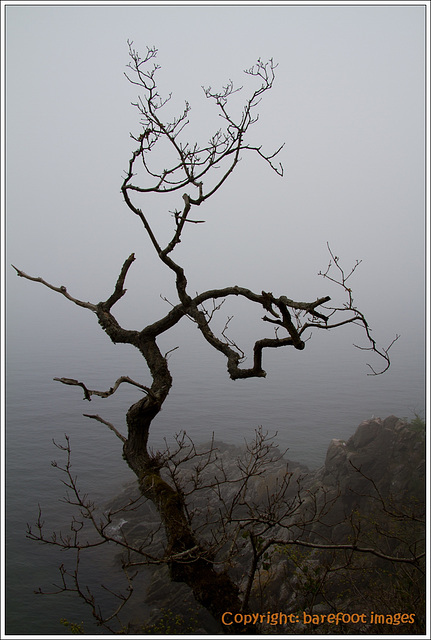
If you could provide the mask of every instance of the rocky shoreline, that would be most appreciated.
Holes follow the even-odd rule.
[[[348,440],[331,440],[323,467],[311,471],[304,465],[275,456],[273,463],[264,476],[255,478],[253,490],[256,501],[261,500],[286,472],[286,465],[291,476],[289,487],[293,497],[299,486],[303,496],[300,507],[304,522],[310,510],[320,509],[318,518],[301,534],[301,539],[314,544],[344,544],[355,534],[358,546],[374,546],[389,557],[420,551],[420,543],[413,549],[411,542],[423,533],[426,470],[425,457],[425,433],[422,425],[390,416],[385,419],[375,418],[362,422]],[[255,611],[273,611],[284,612],[307,611],[311,615],[328,616],[335,608],[359,615],[364,610],[385,611],[389,608],[413,607],[413,591],[420,600],[421,585],[416,583],[404,597],[405,601],[393,602],[399,595],[401,580],[413,580],[411,575],[400,577],[397,563],[385,563],[381,557],[368,554],[336,553],[332,550],[312,549],[291,546],[273,551],[267,567],[261,570],[253,588],[251,603]],[[141,621],[136,611],[130,611],[130,619],[136,629],[146,629],[148,633],[162,632],[164,616],[177,620],[177,633],[222,634],[226,632],[204,609],[195,603],[191,590],[184,584],[170,582],[166,565],[149,570],[147,592],[141,594],[149,614]],[[144,511],[129,512],[116,525],[131,539],[141,539],[157,526],[158,516],[154,506],[147,503]],[[358,633],[418,633],[424,603],[416,602],[414,631],[411,624],[383,629],[370,623],[356,624],[354,631]],[[214,442],[225,473],[231,473],[243,451],[240,447]],[[294,627],[290,624],[267,627],[264,633],[305,634],[310,632],[299,618]],[[109,505],[115,509],[138,490],[130,486]],[[249,557],[239,557],[232,569],[241,583],[241,573],[248,565]],[[352,627],[337,625],[336,633],[352,633]],[[335,630],[322,623],[318,633],[331,633]],[[383,595],[392,592],[387,605]]]

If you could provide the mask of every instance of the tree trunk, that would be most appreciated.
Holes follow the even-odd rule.
[[[131,406],[127,413],[128,437],[123,449],[124,458],[137,476],[142,494],[154,504],[158,510],[165,530],[167,542],[165,556],[169,568],[171,581],[184,582],[191,588],[197,602],[203,606],[222,624],[222,614],[227,611],[234,613],[241,611],[242,605],[238,587],[230,578],[226,572],[216,572],[213,565],[214,558],[197,540],[187,518],[182,495],[162,478],[160,472],[161,464],[158,458],[149,454],[147,445],[150,425],[161,409],[162,403],[166,397],[172,382],[166,363],[154,341],[150,344],[141,345],[141,350],[144,354],[152,372],[154,381],[149,394]],[[235,623],[226,628],[228,633],[250,633],[250,629]]]

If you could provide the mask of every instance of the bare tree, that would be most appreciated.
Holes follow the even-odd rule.
[[[121,188],[127,206],[141,221],[150,243],[160,260],[173,273],[178,300],[165,315],[142,329],[129,329],[120,325],[113,313],[114,305],[126,294],[125,279],[136,257],[132,254],[125,260],[112,293],[105,301],[86,302],[70,294],[65,286],[56,286],[39,277],[34,277],[15,267],[18,276],[40,283],[95,314],[100,325],[113,342],[133,345],[140,351],[148,367],[150,380],[146,385],[122,375],[108,391],[91,390],[84,382],[68,378],[56,378],[60,383],[82,386],[85,400],[91,401],[93,395],[108,397],[123,383],[134,385],[143,395],[127,410],[127,435],[98,415],[83,414],[108,426],[122,442],[124,458],[137,476],[141,493],[157,507],[166,537],[162,557],[168,565],[172,579],[186,582],[192,589],[196,599],[219,620],[227,606],[239,611],[247,607],[250,581],[242,596],[237,582],[230,577],[226,567],[220,571],[216,559],[221,542],[211,539],[208,526],[195,528],[183,485],[176,481],[175,458],[168,453],[153,453],[148,446],[150,428],[168,395],[173,383],[166,355],[161,352],[157,339],[186,317],[193,321],[208,344],[225,356],[229,376],[233,379],[267,376],[262,365],[263,350],[290,346],[298,350],[304,350],[311,329],[328,331],[347,324],[360,325],[367,343],[359,348],[370,350],[383,359],[384,367],[378,371],[370,365],[372,375],[380,374],[390,366],[389,349],[377,348],[364,314],[355,307],[349,280],[359,264],[345,272],[329,247],[330,263],[321,276],[339,287],[346,299],[340,304],[332,304],[328,294],[311,301],[298,301],[267,291],[256,292],[237,285],[190,294],[184,268],[172,257],[189,224],[199,224],[203,220],[193,218],[191,212],[202,205],[223,186],[245,153],[254,153],[278,175],[283,175],[282,165],[276,161],[283,146],[270,153],[250,141],[250,131],[258,119],[257,108],[264,95],[273,86],[276,66],[272,59],[267,62],[260,60],[245,72],[255,87],[244,101],[240,114],[235,118],[229,109],[232,96],[241,90],[230,81],[220,90],[204,88],[205,97],[215,104],[223,124],[204,145],[184,141],[184,133],[189,122],[190,106],[187,102],[178,116],[165,119],[166,106],[170,99],[159,94],[156,77],[160,67],[155,62],[158,50],[148,47],[143,59],[129,42],[128,80],[139,88],[140,94],[135,104],[140,117],[140,134],[130,135],[135,143]],[[251,366],[245,366],[245,351],[227,335],[228,322],[219,336],[212,330],[211,322],[222,301],[231,297],[240,297],[264,309],[263,326],[275,330],[272,337],[262,337],[253,344]],[[180,207],[169,213],[172,218],[172,236],[164,247],[139,202],[147,194],[164,194],[180,192]],[[260,514],[247,503],[246,508],[253,510],[253,532],[248,534],[254,550],[254,560],[256,567],[264,552],[257,542],[265,526],[268,514]],[[282,504],[284,510],[271,520],[281,523],[297,507],[284,499],[288,486],[282,483],[278,489],[280,499],[271,505]],[[245,488],[248,478],[258,472],[247,467],[236,481]],[[78,503],[91,521],[92,506],[79,498]],[[94,523],[101,536],[106,535],[106,526]],[[234,520],[231,509],[221,501],[222,508],[229,511],[229,518]],[[255,446],[265,449],[264,439]],[[254,452],[255,465],[261,454]],[[68,485],[75,491],[71,476]],[[206,303],[212,304],[212,311],[205,308]],[[232,482],[226,477],[224,483]]]

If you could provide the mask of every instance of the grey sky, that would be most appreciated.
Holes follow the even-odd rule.
[[[220,86],[230,78],[238,85],[250,86],[241,72],[260,58],[272,57],[279,65],[274,89],[261,101],[259,122],[251,133],[251,140],[270,151],[285,141],[281,156],[286,176],[280,179],[263,163],[246,156],[228,185],[198,213],[207,220],[206,225],[191,225],[177,255],[189,269],[190,290],[237,284],[306,300],[328,293],[326,283],[315,275],[328,264],[327,241],[348,267],[358,258],[363,260],[354,283],[357,304],[366,312],[384,342],[397,332],[422,341],[424,302],[424,51],[425,7],[420,5],[381,5],[377,6],[219,6],[64,6],[13,5],[6,7],[6,66],[7,198],[6,202],[7,264],[13,263],[28,273],[42,276],[82,299],[96,301],[109,296],[123,260],[134,250],[137,258],[128,281],[128,304],[118,312],[136,329],[167,306],[158,296],[172,293],[171,275],[159,268],[143,230],[123,203],[119,189],[133,145],[128,132],[139,133],[138,114],[130,105],[137,93],[122,74],[128,61],[127,38],[142,52],[148,44],[157,46],[161,94],[173,93],[172,104],[180,110],[186,98],[192,105],[190,130],[205,141],[220,125],[203,98],[202,85]],[[14,336],[28,330],[29,309],[43,330],[49,331],[49,313],[54,307],[65,325],[77,322],[81,310],[72,310],[54,294],[14,277],[7,265],[9,312]],[[150,207],[161,233],[167,233],[171,219],[165,212],[182,202],[149,200],[141,206]],[[142,306],[143,282],[152,299],[151,306]]]

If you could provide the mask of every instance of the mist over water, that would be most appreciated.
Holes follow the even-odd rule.
[[[95,322],[94,332],[71,334],[65,341],[60,331],[47,334],[41,330],[39,342],[24,336],[9,341],[7,391],[7,467],[8,633],[62,633],[65,629],[58,623],[61,617],[85,622],[86,629],[91,630],[93,624],[88,611],[73,596],[35,596],[32,591],[40,586],[46,589],[59,580],[57,566],[68,558],[50,548],[41,546],[25,538],[26,522],[35,522],[39,503],[48,528],[68,530],[70,509],[60,500],[64,494],[61,472],[51,467],[52,459],[64,464],[64,454],[53,446],[52,440],[64,445],[64,433],[71,438],[73,472],[78,476],[80,488],[102,505],[121,491],[123,484],[134,477],[121,456],[121,442],[104,426],[81,415],[86,412],[98,413],[125,433],[125,411],[140,395],[135,388],[122,385],[115,395],[106,399],[94,398],[90,403],[82,400],[82,390],[52,381],[53,377],[73,377],[83,381],[91,388],[108,389],[119,375],[127,375],[145,384],[147,372],[139,353],[127,346],[111,344]],[[289,348],[270,351],[263,356],[267,379],[230,381],[224,359],[200,339],[194,324],[188,322],[166,339],[166,350],[180,346],[168,356],[175,384],[162,411],[153,424],[150,444],[156,450],[174,442],[174,435],[183,430],[197,443],[208,442],[214,432],[215,439],[236,444],[252,439],[256,428],[261,426],[275,437],[282,450],[288,448],[287,457],[314,468],[323,464],[330,439],[351,437],[360,422],[374,415],[384,418],[388,415],[413,417],[413,411],[424,416],[424,356],[420,343],[406,344],[400,339],[393,349],[394,364],[383,376],[368,377],[365,362],[370,360],[351,345],[351,336],[326,334],[314,336],[302,353]],[[89,580],[106,579],[106,575],[114,575],[114,554],[95,556]]]

